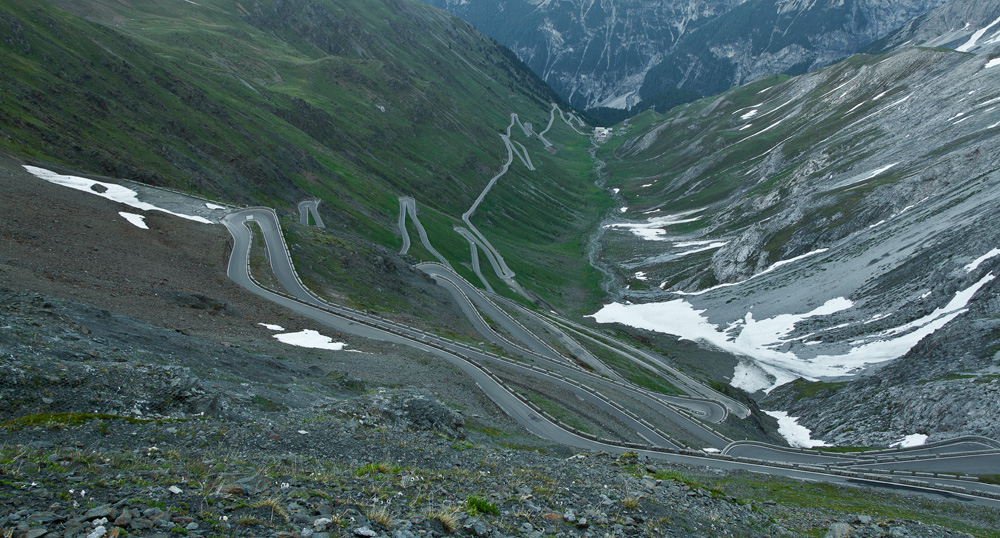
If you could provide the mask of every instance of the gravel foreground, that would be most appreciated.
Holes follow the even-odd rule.
[[[0,290],[0,528],[8,538],[73,538],[197,536],[272,536],[279,538],[349,536],[413,537],[418,536],[735,536],[965,536],[969,534],[910,520],[779,503],[757,495],[733,495],[718,485],[743,480],[739,474],[656,464],[636,455],[576,454],[554,446],[518,446],[523,439],[479,415],[442,403],[433,393],[419,388],[371,386],[353,376],[335,375],[276,383],[262,372],[234,370],[212,379],[200,378],[190,367],[146,362],[169,331],[105,312],[115,322],[81,324],[98,310],[66,300]],[[134,338],[128,346],[115,341],[112,328],[126,322]],[[893,497],[892,503],[917,508],[927,501]]]

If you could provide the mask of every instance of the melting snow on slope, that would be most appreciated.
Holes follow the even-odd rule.
[[[755,108],[744,114],[740,116],[741,121],[742,120],[747,120],[757,115],[759,111]]]
[[[264,327],[269,330],[276,331],[284,331],[285,329],[279,325],[263,323],[258,323],[258,325],[260,325]]]
[[[1000,65],[1000,58],[993,58],[986,63],[984,67],[987,68],[991,68]]]
[[[890,447],[897,447],[904,448],[920,446],[924,445],[928,439],[928,435],[924,434],[911,434],[899,441],[890,445]]]
[[[820,440],[813,440],[811,437],[811,430],[797,423],[798,417],[792,417],[788,416],[787,412],[779,411],[765,411],[765,413],[775,418],[778,422],[778,433],[784,437],[790,446],[798,448],[807,448],[831,446],[825,442]]]
[[[781,124],[783,120],[778,120],[761,130],[740,140],[732,145],[736,145],[750,139],[755,137],[776,127]]]
[[[591,316],[599,323],[620,323],[630,326],[674,335],[689,340],[702,341],[736,355],[750,358],[763,372],[750,371],[747,365],[737,366],[731,385],[752,392],[760,390],[767,392],[798,377],[810,379],[851,375],[864,366],[897,358],[905,354],[923,338],[945,325],[966,311],[965,307],[977,291],[995,277],[991,273],[969,288],[959,291],[947,305],[920,319],[873,336],[865,343],[854,345],[845,353],[802,357],[783,347],[795,339],[789,336],[799,322],[812,318],[819,318],[849,309],[854,304],[844,297],[832,299],[812,311],[799,314],[784,314],[757,320],[750,311],[740,320],[734,320],[725,329],[714,325],[704,316],[705,310],[698,310],[690,303],[682,299],[664,302],[626,305],[613,302]]]
[[[1000,18],[998,18],[987,26],[975,32],[966,43],[960,46],[955,50],[959,52],[968,52],[977,45],[977,43],[988,30],[999,23],[1000,23]]]
[[[605,228],[622,229],[630,231],[637,236],[643,239],[657,241],[666,241],[666,231],[663,227],[678,224],[690,222],[699,220],[699,218],[682,218],[688,215],[702,211],[700,210],[694,210],[686,212],[672,215],[648,218],[646,222],[634,223],[617,223],[606,225]]]
[[[719,248],[726,245],[729,242],[723,241],[707,241],[703,242],[674,243],[674,247],[681,247],[695,244],[698,243],[701,245],[693,249],[681,252],[676,254],[677,257],[681,257],[696,253]]]
[[[46,181],[103,197],[110,200],[125,204],[144,211],[159,211],[190,220],[211,224],[209,220],[199,216],[186,215],[173,212],[139,200],[137,192],[120,185],[102,182],[75,176],[61,175],[48,170],[27,165],[23,165],[28,172]]]
[[[971,272],[978,268],[982,263],[996,256],[1000,255],[1000,249],[995,248],[990,251],[984,255],[978,258],[963,268],[968,272]]]
[[[853,177],[844,182],[838,184],[833,188],[841,188],[870,180],[900,164],[897,162],[885,166]]]
[[[119,212],[119,215],[135,226],[142,229],[149,229],[145,222],[144,223],[145,216],[131,213],[123,212]]]
[[[205,204],[208,209],[217,210],[222,210],[226,209],[225,207],[217,204],[209,203]]]
[[[300,347],[341,351],[346,345],[345,343],[333,342],[332,339],[313,330],[307,329],[296,333],[286,333],[273,335],[274,338],[284,343]]]
[[[737,286],[778,269],[779,267],[790,264],[815,255],[823,253],[829,250],[828,248],[822,248],[808,253],[785,260],[778,261],[769,267],[745,280],[737,282],[721,284],[695,292],[673,291],[676,295],[693,296],[701,295],[708,292],[723,288]]]

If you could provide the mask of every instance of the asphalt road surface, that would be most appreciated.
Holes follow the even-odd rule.
[[[222,220],[234,237],[234,247],[227,270],[230,278],[254,293],[337,330],[368,338],[398,343],[438,355],[470,375],[490,399],[528,431],[543,438],[574,448],[620,452],[630,449],[658,460],[727,469],[741,469],[769,473],[801,479],[844,484],[862,484],[878,487],[902,488],[927,495],[955,498],[971,503],[1000,506],[1000,500],[940,490],[941,486],[958,486],[1000,493],[1000,488],[988,484],[962,481],[946,477],[922,477],[921,485],[906,484],[891,475],[875,480],[857,476],[844,476],[820,469],[792,469],[763,462],[753,463],[706,456],[639,449],[587,439],[563,428],[531,409],[499,381],[462,356],[485,362],[498,358],[388,321],[324,302],[303,287],[295,274],[273,210],[260,208],[235,211]],[[276,279],[292,297],[263,289],[250,278],[248,263],[251,237],[248,225],[261,227]],[[619,419],[627,423],[632,418],[621,412]],[[657,432],[641,430],[640,435]],[[613,405],[609,412],[617,411]]]

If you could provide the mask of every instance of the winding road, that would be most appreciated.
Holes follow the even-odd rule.
[[[266,208],[251,208],[232,212],[222,219],[233,237],[233,248],[227,271],[230,278],[252,292],[333,329],[367,338],[402,344],[443,358],[471,377],[491,400],[528,431],[543,438],[578,449],[619,452],[630,450],[667,462],[770,473],[805,480],[903,489],[927,495],[940,496],[983,505],[1000,506],[1000,487],[949,476],[904,475],[805,465],[794,462],[751,460],[724,454],[717,456],[679,448],[670,437],[593,389],[573,382],[560,374],[521,364],[384,319],[323,301],[303,286],[295,272],[274,210]],[[518,369],[525,375],[540,376],[569,390],[613,414],[621,423],[632,426],[647,443],[619,442],[599,439],[572,429],[533,407],[482,365],[491,362]],[[249,268],[251,234],[248,226],[260,226],[271,263],[271,268],[285,293],[265,289],[251,278]],[[648,401],[651,397],[636,390],[631,396]],[[661,409],[673,411],[671,407],[660,401]]]
[[[417,214],[416,201],[411,197],[399,197],[399,206],[398,227],[401,233],[403,240],[403,245],[399,254],[407,254],[411,245],[411,241],[405,225],[406,215],[408,214],[416,227],[422,246],[444,265],[450,268],[451,266],[447,260],[431,245],[426,231],[421,223]]]
[[[396,343],[439,356],[471,377],[492,401],[527,431],[556,443],[584,450],[622,452],[629,450],[666,462],[769,473],[804,480],[890,488],[1000,507],[1000,486],[942,473],[981,473],[983,469],[1000,469],[1000,443],[983,438],[963,439],[924,447],[858,454],[835,454],[726,439],[709,425],[724,422],[730,414],[743,418],[750,414],[746,406],[705,386],[669,365],[664,357],[616,342],[589,328],[552,315],[543,316],[524,308],[520,314],[540,324],[577,357],[589,355],[594,373],[559,352],[515,319],[482,291],[461,278],[433,248],[417,217],[415,200],[403,196],[400,200],[399,228],[404,239],[403,254],[411,246],[404,219],[409,214],[417,229],[424,247],[443,263],[417,266],[451,293],[468,319],[484,337],[520,360],[504,357],[361,311],[326,302],[306,288],[296,274],[274,210],[265,207],[230,211],[221,221],[233,235],[233,248],[227,269],[229,277],[248,290],[335,330],[371,339]],[[496,372],[513,379],[532,379],[572,395],[631,431],[635,440],[608,440],[576,429],[543,412]],[[667,371],[691,397],[678,397],[651,392],[623,381],[617,373],[599,362],[578,339],[614,352],[644,367]],[[495,176],[465,216],[471,248],[483,248],[498,274],[513,278],[502,259],[468,220],[490,188],[509,167],[516,151],[509,141],[510,130],[519,120],[513,114],[506,139],[509,156],[502,172]],[[268,290],[256,282],[250,274],[251,225],[260,227],[273,274],[283,290]],[[314,213],[317,226],[321,225],[315,202],[299,204],[300,218],[308,222],[307,213]],[[504,331],[502,336],[485,321],[484,315]],[[693,440],[708,451],[689,449]],[[558,110],[564,122],[572,126],[569,120]],[[550,128],[557,106],[553,107]]]
[[[300,215],[300,224],[307,226],[309,225],[309,215],[312,215],[316,227],[321,229],[326,228],[318,210],[318,206],[321,200],[307,200],[299,203],[298,208]]]

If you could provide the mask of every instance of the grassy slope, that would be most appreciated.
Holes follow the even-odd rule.
[[[87,171],[201,192],[237,202],[289,207],[304,196],[319,197],[329,225],[352,232],[363,250],[375,244],[398,249],[395,221],[398,195],[414,195],[427,219],[435,246],[457,263],[468,258],[467,245],[451,229],[502,163],[506,153],[499,137],[514,112],[541,129],[547,122],[552,92],[506,52],[461,21],[417,2],[341,0],[274,2],[208,0],[200,3],[137,1],[54,2],[72,13],[48,5],[16,0],[0,7],[0,149],[42,161],[54,161]],[[583,139],[559,135],[555,126],[552,134],[562,147],[548,159],[537,140],[523,140],[540,170],[533,175],[511,173],[512,181],[531,181],[542,199],[560,198],[567,209],[553,210],[528,197],[504,195],[500,200],[506,214],[517,216],[516,231],[481,224],[482,231],[502,244],[509,262],[530,253],[516,269],[534,282],[565,287],[583,273],[579,239],[603,206],[592,184]],[[578,290],[566,293],[554,288],[539,290],[563,306],[586,295]],[[539,255],[560,255],[560,262],[544,264]],[[573,280],[560,275],[570,262]],[[536,246],[538,236],[545,236],[546,245]],[[513,222],[498,218],[498,227]]]

